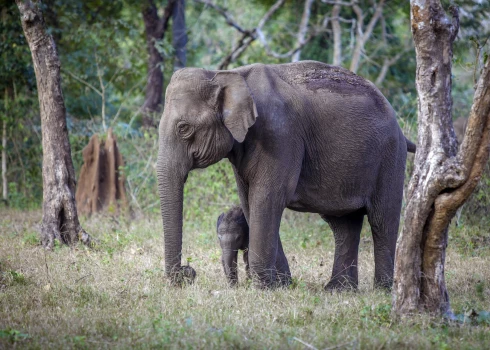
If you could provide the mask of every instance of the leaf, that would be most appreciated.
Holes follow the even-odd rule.
[[[486,323],[486,324],[490,324],[490,312],[488,311],[481,311],[478,313],[478,317],[476,319],[477,323],[481,324]]]
[[[0,330],[0,338],[7,339],[9,339],[11,343],[18,341],[23,340],[28,338],[30,336],[26,333],[23,333],[20,331],[14,329],[10,329],[8,328],[6,329]]]

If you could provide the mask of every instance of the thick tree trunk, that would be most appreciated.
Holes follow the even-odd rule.
[[[148,0],[142,11],[145,28],[148,52],[149,56],[148,63],[147,83],[146,87],[145,100],[142,107],[143,117],[143,125],[147,127],[156,126],[156,122],[153,118],[155,114],[160,112],[162,108],[164,80],[163,71],[163,58],[155,45],[164,39],[165,32],[168,26],[168,22],[172,12],[172,9],[176,0],[169,0],[162,19],[158,15],[158,10],[153,0]]]
[[[479,81],[463,145],[458,153],[452,122],[451,76],[452,46],[459,27],[457,8],[452,8],[452,20],[448,18],[439,0],[411,0],[411,21],[417,59],[416,85],[418,92],[418,141],[414,172],[408,190],[404,224],[397,245],[393,299],[393,311],[395,315],[411,314],[422,310],[437,314],[445,314],[450,313],[449,299],[445,284],[444,273],[449,224],[457,209],[466,201],[478,182],[488,157],[490,140],[490,67],[487,61]]]
[[[173,45],[175,52],[174,67],[174,71],[186,67],[186,46],[188,39],[186,30],[185,13],[185,0],[177,0],[173,8],[172,15],[172,37]]]
[[[75,191],[76,183],[66,123],[66,112],[61,88],[60,63],[53,38],[47,33],[40,9],[40,2],[16,0],[21,16],[21,20],[26,39],[32,54],[35,71],[39,99],[42,131],[43,161],[43,216],[41,234],[41,239],[44,247],[53,248],[55,239],[62,243],[71,244],[80,240],[85,243],[90,243],[90,237],[82,228],[78,219],[75,201]]]

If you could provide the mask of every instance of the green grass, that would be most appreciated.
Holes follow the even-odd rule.
[[[164,278],[163,263],[163,240],[161,220],[158,215],[132,218],[103,215],[83,220],[83,226],[98,241],[95,248],[58,246],[52,253],[41,249],[37,236],[41,212],[0,211],[0,348],[73,348],[77,349],[108,348],[162,348],[189,349],[200,348],[303,349],[307,347],[345,349],[481,349],[490,347],[490,321],[481,311],[490,309],[490,248],[484,243],[490,233],[464,226],[451,228],[446,270],[446,276],[453,309],[466,323],[450,324],[440,319],[421,315],[396,323],[390,317],[391,295],[372,288],[374,269],[372,241],[368,224],[363,229],[360,251],[360,287],[357,293],[326,293],[322,287],[328,280],[333,260],[333,237],[326,224],[316,215],[285,212],[281,229],[281,235],[294,279],[293,287],[286,290],[264,291],[253,289],[243,279],[245,272],[241,265],[239,288],[234,289],[227,287],[220,261],[220,252],[215,233],[215,220],[219,214],[236,202],[233,184],[204,190],[201,184],[215,180],[216,173],[196,172],[189,178],[185,212],[183,261],[190,261],[198,276],[194,284],[182,289],[171,287]]]

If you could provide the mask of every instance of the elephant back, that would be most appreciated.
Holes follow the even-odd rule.
[[[306,93],[317,93],[347,95],[360,95],[369,96],[375,99],[380,106],[386,105],[387,101],[382,94],[373,83],[344,68],[314,61],[301,61],[299,62],[273,66],[273,68],[280,77],[290,85],[296,89],[298,88],[307,90]]]

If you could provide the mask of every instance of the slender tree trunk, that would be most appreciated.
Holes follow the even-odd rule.
[[[340,5],[334,5],[332,12],[332,20],[333,42],[334,42],[333,49],[334,49],[333,54],[333,65],[340,66],[342,63],[342,47],[341,28],[339,18],[341,7]]]
[[[174,4],[176,0],[169,0],[162,19],[159,17],[157,8],[153,0],[148,0],[142,11],[145,28],[148,52],[149,56],[148,63],[147,83],[146,87],[145,100],[142,107],[143,116],[143,125],[147,127],[156,126],[153,115],[160,112],[162,108],[164,80],[163,71],[163,58],[155,45],[164,39],[165,32],[168,26],[168,22],[171,15]]]
[[[469,197],[479,180],[488,158],[490,137],[490,64],[486,63],[478,84],[464,140],[459,154],[452,124],[451,74],[452,48],[459,27],[458,12],[456,8],[451,8],[452,20],[448,18],[439,0],[411,0],[411,25],[416,51],[417,62],[416,85],[418,93],[418,143],[415,161],[415,168],[408,190],[404,224],[398,241],[395,265],[395,277],[393,293],[393,311],[395,315],[409,314],[424,310],[436,314],[450,314],[450,305],[444,277],[445,255],[448,239],[448,227],[457,210]]]
[[[25,36],[32,54],[35,71],[40,108],[42,135],[43,157],[43,215],[41,233],[42,245],[47,248],[53,248],[55,239],[62,243],[71,244],[79,240],[85,243],[90,243],[90,237],[82,228],[79,222],[75,201],[75,191],[76,183],[66,123],[66,112],[61,88],[60,63],[53,38],[47,33],[40,8],[40,1],[16,0],[21,16],[21,20]]]
[[[314,0],[305,0],[304,9],[300,25],[297,36],[297,43],[298,47],[304,45],[308,29],[308,25],[310,18],[311,12],[311,8],[313,1]],[[300,60],[301,53],[301,49],[297,51],[292,55],[292,62],[296,62]]]
[[[7,203],[8,201],[8,192],[7,171],[7,154],[6,150],[7,144],[7,124],[6,117],[3,121],[2,142],[2,197],[4,202]]]
[[[152,122],[152,118],[149,114],[159,112],[162,106],[163,96],[163,84],[164,80],[163,73],[163,57],[157,49],[155,43],[163,39],[163,31],[159,24],[159,18],[155,4],[150,0],[147,7],[143,11],[143,17],[145,26],[148,54],[149,54],[148,61],[147,83],[146,87],[145,100],[142,108],[144,115],[143,121],[145,126],[151,126]]]
[[[186,67],[186,46],[188,39],[186,30],[185,13],[185,0],[177,0],[173,8],[172,15],[172,37],[173,45],[175,52],[174,67],[174,71]]]
[[[375,26],[382,15],[385,0],[380,0],[376,5],[374,14],[365,29],[363,28],[364,24],[364,15],[361,9],[358,5],[353,5],[353,9],[357,16],[357,27],[356,44],[352,56],[350,70],[355,73],[358,71],[361,59],[361,54],[363,53],[365,44],[368,41],[372,34]]]

